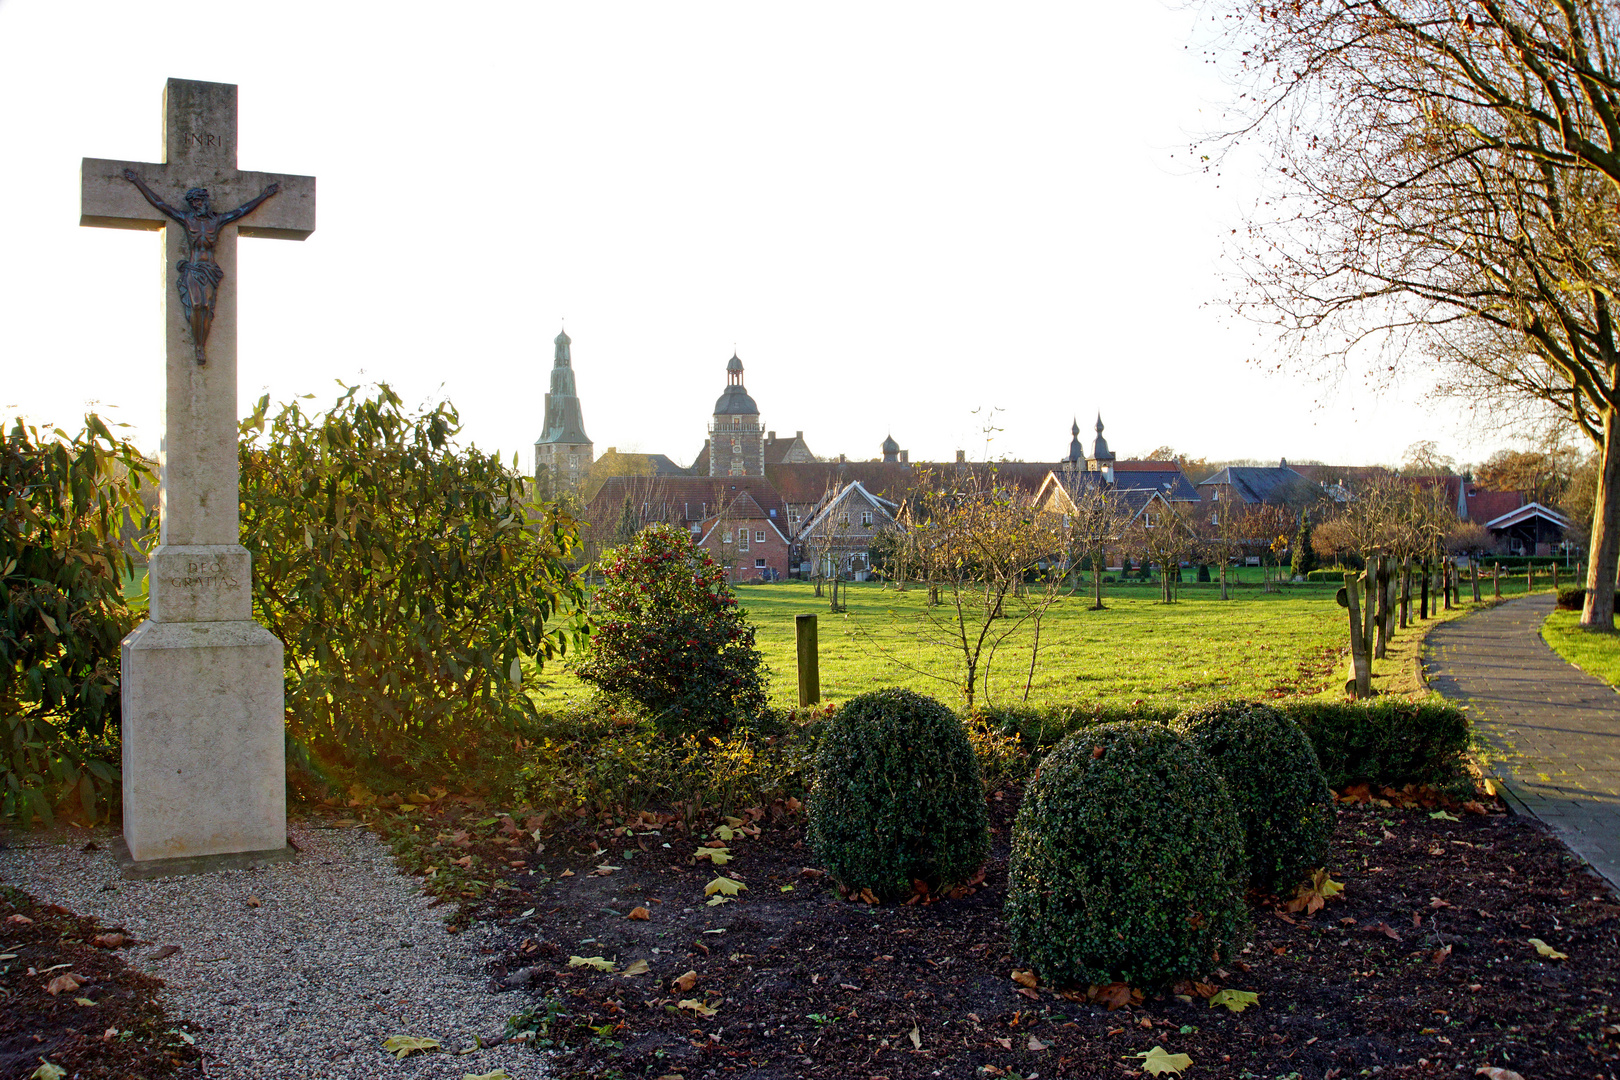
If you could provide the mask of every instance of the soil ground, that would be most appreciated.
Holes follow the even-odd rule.
[[[469,854],[510,867],[510,888],[469,913],[508,924],[510,948],[492,957],[491,976],[512,990],[513,1033],[554,1051],[552,1067],[562,1077],[981,1077],[1139,1075],[1140,1055],[1156,1046],[1191,1057],[1196,1077],[1471,1076],[1480,1065],[1506,1067],[1535,1080],[1620,1074],[1620,906],[1611,892],[1534,823],[1496,810],[1435,818],[1433,805],[1341,804],[1328,869],[1346,888],[1313,917],[1285,913],[1274,900],[1254,897],[1251,943],[1206,985],[1136,993],[1121,1007],[1108,1008],[1109,989],[1022,987],[1000,916],[1017,791],[1009,787],[991,800],[994,842],[982,885],[970,896],[928,904],[875,906],[845,901],[815,867],[802,838],[803,814],[782,805],[747,815],[760,832],[724,841],[733,859],[720,871],[693,856],[715,832],[648,815],[626,826],[583,823],[542,839],[546,850],[532,854],[529,836],[508,825],[504,847],[459,843]],[[1258,1003],[1237,1014],[1204,999],[1215,986],[1254,992]],[[747,886],[734,902],[709,907],[704,888],[721,873]],[[575,957],[613,964],[611,973],[569,961]],[[1569,958],[1543,958],[1530,937]]]
[[[39,904],[17,890],[0,887],[0,1080],[18,1080],[32,1076],[46,1061],[62,1068],[67,1076],[100,1080],[203,1076],[199,1055],[182,1030],[169,1022],[155,998],[161,982],[124,964],[116,950],[135,943],[131,936],[54,906]],[[47,987],[66,973],[77,976],[82,985],[49,993]],[[121,943],[103,936],[110,934],[122,934]]]

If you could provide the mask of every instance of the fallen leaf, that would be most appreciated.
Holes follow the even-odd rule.
[[[461,1080],[512,1080],[510,1074],[503,1068],[498,1068],[490,1072],[483,1074],[476,1074],[464,1073]]]
[[[30,1080],[62,1080],[67,1074],[65,1069],[45,1060],[30,1076]]]
[[[148,959],[154,961],[163,959],[176,954],[181,951],[180,947],[175,945],[166,945],[155,951]]]
[[[747,889],[746,885],[734,879],[722,876],[718,876],[707,884],[705,888],[705,896],[713,896],[717,894],[728,897],[736,897],[739,892]]]
[[[800,872],[800,876],[810,879],[816,879],[825,875],[825,870],[811,867],[803,867]]]
[[[1514,1071],[1498,1067],[1484,1066],[1477,1068],[1474,1075],[1487,1077],[1487,1080],[1525,1080],[1522,1075]]]
[[[1452,946],[1448,944],[1437,950],[1432,955],[1430,960],[1437,965],[1442,964],[1449,956],[1452,950]]]
[[[1437,909],[1448,908],[1452,906],[1450,903],[1438,897],[1432,897],[1429,905],[1431,909]]]
[[[1314,871],[1309,882],[1301,886],[1296,895],[1285,907],[1291,912],[1305,911],[1307,915],[1313,915],[1324,906],[1327,900],[1342,893],[1344,887],[1342,883],[1334,881],[1326,870],[1320,869]]]
[[[578,967],[589,967],[595,970],[606,972],[612,972],[616,965],[600,956],[586,957],[571,955],[568,964],[569,968]]]
[[[697,980],[697,974],[694,970],[690,970],[673,980],[672,985],[673,989],[683,992],[690,992],[694,986]]]
[[[1122,981],[1110,984],[1090,987],[1087,997],[1096,1002],[1105,1005],[1109,1012],[1130,1004],[1138,994]]]
[[[565,870],[557,876],[560,878],[563,878],[575,876],[575,872],[571,870]]]
[[[643,959],[634,962],[621,973],[622,977],[630,977],[648,973],[650,969],[647,961]]]
[[[1567,954],[1558,951],[1539,938],[1526,939],[1530,945],[1534,946],[1540,956],[1554,960],[1568,960]]]
[[[677,1004],[678,1009],[685,1009],[703,1017],[710,1017],[715,1015],[718,1010],[708,1006],[698,999],[682,999]]]
[[[96,1005],[96,1002],[91,999],[83,997],[76,997],[74,1000],[77,1005],[88,1007],[92,1007]]]
[[[728,843],[733,840],[735,836],[739,834],[740,830],[727,825],[720,825],[715,831],[718,837],[723,841]]]
[[[46,992],[52,996],[56,996],[61,993],[66,992],[70,993],[79,989],[87,981],[70,972],[54,977],[45,987]]]
[[[728,903],[735,902],[733,897],[721,895],[715,895],[708,900],[706,906],[715,907]]]
[[[261,900],[255,895],[250,895],[246,901],[247,906],[254,908],[257,908],[261,906]]]
[[[1442,809],[1431,812],[1428,816],[1432,819],[1450,821],[1456,822],[1462,820]]]
[[[1011,1039],[1002,1037],[993,1037],[993,1041],[999,1045],[1004,1049],[1011,1050]]]
[[[1143,1059],[1142,1066],[1143,1070],[1155,1076],[1171,1073],[1179,1074],[1192,1065],[1192,1059],[1186,1054],[1170,1054],[1160,1046],[1156,1045],[1149,1051],[1137,1053],[1133,1056]]]
[[[699,848],[695,855],[696,859],[706,859],[716,866],[721,866],[731,861],[732,857],[728,848]]]
[[[631,920],[642,921],[646,921],[650,920],[650,910],[644,906],[637,906],[630,911],[626,917]]]
[[[1236,1013],[1241,1012],[1248,1007],[1258,1003],[1258,993],[1231,989],[1222,989],[1209,998],[1210,1007],[1224,1006],[1231,1012]]]
[[[1377,931],[1398,942],[1402,940],[1398,932],[1383,922],[1368,927],[1369,930]]]
[[[919,1027],[915,1024],[907,1035],[915,1050],[921,1050],[921,1040]]]
[[[1043,1051],[1049,1048],[1052,1044],[1047,1042],[1043,1042],[1033,1035],[1028,1036],[1027,1049],[1031,1051]]]
[[[441,1044],[437,1039],[395,1035],[385,1039],[382,1046],[384,1050],[394,1055],[397,1059],[402,1060],[411,1054],[440,1048]]]
[[[1487,814],[1487,809],[1479,802],[1470,800],[1463,803],[1462,808],[1467,812],[1479,815],[1483,815]]]
[[[26,916],[19,914],[12,914],[5,920],[8,925],[15,925],[20,926],[33,924],[33,920]]]
[[[1015,992],[1034,1001],[1040,1001],[1040,996],[1038,991],[1027,987],[1017,987]]]
[[[115,932],[97,935],[93,940],[93,944],[102,948],[115,949],[121,948],[130,941],[124,934]]]
[[[1038,979],[1032,970],[1025,971],[1015,970],[1011,973],[1011,980],[1023,986],[1033,989],[1038,986]]]
[[[593,872],[593,876],[608,876],[613,872],[623,868],[621,867],[604,863],[596,866]]]

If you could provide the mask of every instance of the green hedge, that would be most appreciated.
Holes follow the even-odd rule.
[[[1441,786],[1458,782],[1464,777],[1463,756],[1469,746],[1471,727],[1467,716],[1455,706],[1438,700],[1415,702],[1394,698],[1383,698],[1368,702],[1301,701],[1278,704],[1282,712],[1300,725],[1312,742],[1329,785],[1335,789],[1360,780],[1394,787],[1412,783]]]
[[[1468,749],[1471,727],[1466,715],[1452,705],[1437,700],[1415,703],[1402,699],[1386,698],[1368,702],[1316,700],[1285,700],[1269,703],[1300,725],[1313,744],[1330,787],[1338,788],[1357,781],[1396,786],[1412,783],[1441,785],[1458,781],[1463,774],[1462,755]],[[1038,759],[1071,732],[1109,723],[1144,720],[1168,724],[1179,712],[1171,706],[1142,704],[1123,706],[1069,704],[1044,706],[995,706],[978,709],[976,714],[1008,734],[1017,734],[1034,759]]]
[[[1575,588],[1565,587],[1559,589],[1556,602],[1556,609],[1578,611],[1583,610],[1587,591],[1584,587]],[[1616,607],[1620,609],[1620,591],[1616,591]]]

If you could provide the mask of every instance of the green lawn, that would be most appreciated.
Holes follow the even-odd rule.
[[[1233,600],[1219,601],[1217,585],[1185,585],[1176,605],[1159,604],[1157,585],[1109,585],[1106,611],[1091,612],[1089,595],[1062,599],[1046,618],[1030,703],[1083,702],[1126,704],[1138,700],[1177,707],[1227,696],[1264,697],[1318,692],[1331,682],[1346,637],[1332,586],[1300,586],[1267,595],[1256,586],[1235,590]],[[797,704],[793,616],[802,613],[818,613],[823,699],[837,701],[882,686],[904,685],[957,705],[961,655],[928,638],[923,611],[927,590],[913,587],[902,593],[870,583],[848,587],[848,612],[832,615],[807,583],[788,582],[737,588],[741,604],[758,629],[758,642],[772,674],[771,699],[781,705]],[[992,702],[1008,704],[1022,699],[1030,662],[1031,633],[1016,632],[994,656],[987,693]],[[533,692],[544,704],[587,693],[588,689],[563,669],[552,666]]]
[[[1620,635],[1613,632],[1599,632],[1584,631],[1579,628],[1580,611],[1554,611],[1543,624],[1542,637],[1558,655],[1590,674],[1612,685],[1620,686]]]

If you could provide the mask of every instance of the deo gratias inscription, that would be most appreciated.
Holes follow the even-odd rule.
[[[172,575],[165,578],[165,583],[172,587],[192,589],[205,588],[222,588],[235,589],[240,585],[239,579],[232,573],[226,558],[215,556],[211,557],[189,557],[183,560]]]

